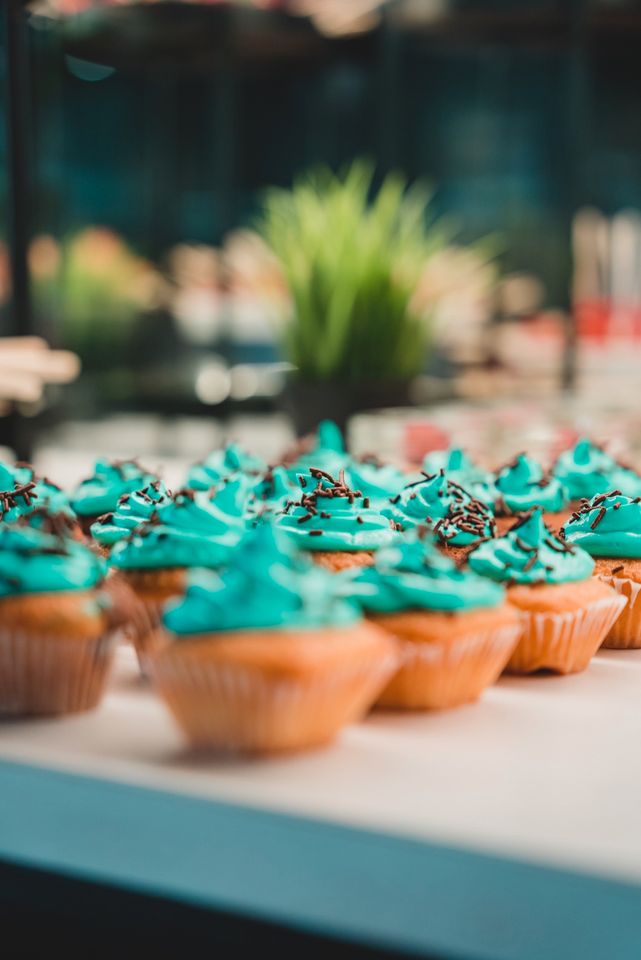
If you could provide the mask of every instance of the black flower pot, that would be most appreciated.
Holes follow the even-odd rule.
[[[315,430],[322,419],[334,420],[344,434],[350,417],[358,413],[377,409],[410,405],[410,380],[372,381],[307,381],[293,377],[288,380],[283,395],[283,407],[292,419],[297,435],[302,436]]]

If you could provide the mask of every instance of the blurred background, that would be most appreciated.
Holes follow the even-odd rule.
[[[82,371],[70,384],[47,384],[41,395],[4,406],[0,439],[26,457],[88,461],[94,453],[195,458],[226,436],[239,437],[268,455],[326,413],[349,426],[355,446],[413,459],[450,438],[499,458],[524,447],[547,457],[585,430],[641,455],[641,413],[635,399],[641,359],[641,59],[641,3],[625,0],[261,0],[191,2],[104,0],[6,0],[3,12],[0,70],[6,92],[0,140],[0,335],[36,335],[80,356]],[[419,182],[419,193],[403,207],[403,188]],[[379,206],[374,220],[363,198]],[[422,225],[406,226],[417,210]]]

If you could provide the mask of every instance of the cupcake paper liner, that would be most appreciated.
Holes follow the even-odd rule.
[[[137,596],[137,609],[128,634],[137,656],[141,673],[145,678],[150,676],[150,660],[153,655],[158,652],[167,641],[167,636],[161,628],[161,621],[163,608],[169,598],[158,599],[144,598]]]
[[[90,710],[97,705],[102,696],[113,660],[118,634],[113,632],[97,637],[75,637],[65,638],[58,635],[36,634],[0,626],[0,715],[47,715],[66,714]]]
[[[162,612],[166,603],[183,592],[185,571],[178,568],[171,569],[146,572],[135,572],[132,577],[120,571],[115,575],[126,587],[132,599],[129,621],[126,627],[126,635],[135,648],[141,672],[145,678],[149,676],[149,658],[160,650],[167,638],[161,627]]]
[[[152,680],[190,743],[195,748],[259,754],[298,750],[321,745],[333,739],[343,726],[362,718],[397,665],[397,655],[392,650],[374,660],[360,657],[356,662],[302,679],[284,678],[261,672],[259,668],[204,659],[193,661],[187,657],[158,655],[150,659]]]
[[[476,700],[486,688],[495,682],[503,670],[518,641],[522,629],[520,623],[513,623],[458,637],[454,642],[446,638],[441,642],[417,642],[397,637],[401,646],[401,665],[376,701],[378,706],[399,709],[441,709],[458,706]]]
[[[507,673],[529,673],[544,669],[563,674],[578,672],[586,668],[620,614],[627,601],[624,597],[613,593],[611,597],[602,598],[574,611],[562,612],[541,612],[521,611],[523,620],[523,634],[507,665]]]
[[[620,596],[626,599],[627,603],[607,634],[602,646],[606,648],[619,649],[641,649],[641,603],[639,599],[641,592],[641,584],[633,580],[623,577],[599,575],[600,579],[614,588]]]

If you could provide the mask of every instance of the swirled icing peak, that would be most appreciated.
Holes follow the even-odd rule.
[[[372,612],[387,613],[414,609],[445,612],[465,611],[483,607],[492,607],[501,603],[504,595],[502,588],[467,570],[459,570],[451,560],[435,548],[432,537],[423,529],[417,528],[393,545],[378,552],[374,566],[362,569],[353,582],[353,591],[365,609]]]
[[[567,503],[567,492],[564,486],[556,477],[546,474],[539,462],[522,453],[504,467],[497,473],[495,484],[498,494],[496,505],[497,513],[511,514],[526,511],[539,505],[549,512],[561,511]]]
[[[493,580],[513,584],[557,584],[583,580],[591,576],[594,564],[589,554],[557,537],[545,526],[542,508],[534,508],[531,512],[515,522],[514,526],[503,536],[481,544],[468,557],[469,566],[477,573]]]
[[[570,499],[577,500],[593,497],[611,490],[619,489],[626,496],[635,497],[641,495],[641,476],[632,469],[614,459],[600,446],[586,438],[581,438],[573,447],[561,453],[553,467],[553,473],[567,488]]]
[[[346,484],[344,470],[340,471],[338,480],[325,471],[311,467],[309,473],[299,477],[302,488],[302,495],[298,501],[290,503],[277,518],[277,523],[302,549],[309,550],[356,552],[375,550],[393,541],[396,535],[393,522],[374,509],[369,500],[358,490],[354,491]]]
[[[237,474],[250,474],[255,476],[264,472],[267,468],[266,463],[261,459],[247,452],[236,444],[230,444],[222,448],[214,451],[201,463],[194,464],[190,469],[187,477],[186,486],[191,489],[206,490],[226,479]]]
[[[398,494],[406,483],[408,478],[399,468],[389,463],[378,462],[373,457],[361,460],[352,460],[346,470],[346,475],[350,486],[361,491],[362,495],[368,498],[375,508],[387,506],[389,498]]]
[[[230,565],[219,573],[196,571],[190,577],[185,597],[167,607],[163,619],[166,628],[179,636],[269,628],[286,629],[310,629],[351,624],[360,618],[356,604],[342,598],[342,576],[330,574],[296,551],[289,538],[278,532],[272,524],[265,522],[249,535],[237,550]]]
[[[563,528],[563,533],[567,542],[581,547],[593,556],[632,558],[641,558],[641,497],[632,498],[625,496],[617,489],[609,493],[599,495],[588,501],[584,501],[579,510],[575,512]]]
[[[134,460],[109,461],[100,458],[95,465],[93,475],[80,483],[71,495],[71,506],[78,515],[85,517],[98,516],[115,510],[121,496],[143,488],[157,479],[156,475],[147,470]]]
[[[316,436],[311,445],[307,439],[302,441],[303,449],[296,450],[296,456],[292,459],[288,459],[286,465],[291,477],[295,479],[297,475],[307,473],[310,468],[317,468],[333,475],[338,475],[339,471],[348,467],[350,458],[346,451],[341,431],[332,420],[324,420],[319,425]]]
[[[227,561],[247,530],[244,518],[228,514],[204,492],[197,492],[186,489],[177,493],[167,502],[158,505],[148,520],[136,528],[127,539],[118,541],[112,549],[109,560],[115,567],[123,569],[151,569],[181,567],[216,567]]]
[[[397,496],[391,499],[392,506],[385,512],[407,529],[424,524],[431,525],[441,541],[463,546],[494,535],[494,520],[492,512],[484,503],[473,497],[457,483],[448,479],[442,471],[434,475],[424,474],[421,480],[408,484]]]
[[[83,544],[68,538],[60,538],[25,525],[0,525],[0,597],[5,598],[13,595],[91,589],[103,580],[106,570],[104,562]]]
[[[425,456],[422,466],[424,473],[431,475],[444,472],[447,479],[460,484],[467,492],[487,505],[492,506],[496,498],[496,492],[492,473],[475,464],[464,450],[458,447],[451,447],[445,450],[433,451]]]

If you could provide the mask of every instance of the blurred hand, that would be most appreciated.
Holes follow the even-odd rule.
[[[30,403],[40,400],[46,383],[61,384],[73,381],[80,371],[80,360],[73,352],[62,350],[52,350],[41,337],[8,337],[0,339],[0,402],[14,401]]]

